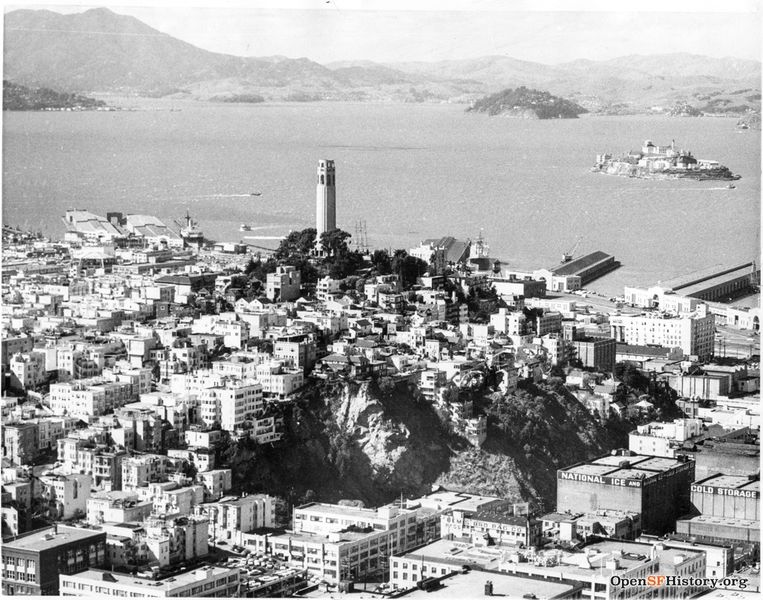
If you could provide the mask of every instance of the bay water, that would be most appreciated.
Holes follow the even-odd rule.
[[[525,120],[466,113],[463,105],[328,103],[231,105],[177,101],[132,102],[139,110],[108,112],[3,112],[3,222],[62,237],[62,216],[67,208],[83,208],[103,215],[108,211],[155,214],[171,226],[189,211],[210,238],[234,242],[253,235],[252,243],[272,248],[287,231],[315,225],[315,169],[320,158],[336,161],[338,226],[354,234],[357,221],[366,222],[368,245],[375,248],[410,248],[425,238],[448,236],[475,239],[481,232],[492,253],[509,268],[528,269],[554,266],[582,235],[576,255],[600,249],[614,255],[624,266],[589,286],[608,294],[621,294],[623,285],[648,285],[710,266],[758,260],[760,249],[760,133],[751,131],[736,132],[734,118],[670,118],[662,116],[592,116],[571,120]],[[729,190],[727,182],[628,179],[589,172],[596,153],[637,150],[645,139],[690,150],[699,158],[716,159],[743,177]],[[239,232],[242,222],[252,226],[252,232]]]

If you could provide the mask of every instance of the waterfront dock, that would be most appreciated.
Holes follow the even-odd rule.
[[[715,266],[692,273],[661,282],[660,286],[672,289],[676,293],[708,301],[727,301],[754,291],[755,282],[759,281],[760,275],[760,269],[756,267],[754,262],[749,262],[733,266]]]
[[[563,276],[579,276],[581,280],[581,285],[585,285],[594,280],[620,267],[620,262],[615,260],[615,257],[602,251],[595,251],[566,263],[562,263],[549,269],[554,275]]]

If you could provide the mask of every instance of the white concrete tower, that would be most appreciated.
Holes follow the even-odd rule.
[[[321,234],[325,232],[336,229],[336,201],[335,178],[335,169],[333,160],[320,160],[318,165],[317,172],[316,201],[316,242],[320,244]]]

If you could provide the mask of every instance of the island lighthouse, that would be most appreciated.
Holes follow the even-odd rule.
[[[336,204],[335,171],[334,161],[324,159],[319,161],[317,172],[316,199],[316,242],[320,243],[321,236],[324,232],[336,229]]]

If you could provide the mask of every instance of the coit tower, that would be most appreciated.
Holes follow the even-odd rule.
[[[317,173],[316,200],[316,241],[321,240],[321,234],[331,230],[336,229],[336,200],[335,177],[335,169],[333,160],[320,160],[318,164]]]

